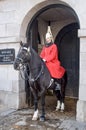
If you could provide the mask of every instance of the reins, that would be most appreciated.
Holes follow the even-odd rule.
[[[36,78],[33,77],[32,74],[30,70],[34,70],[39,68],[33,68],[33,69],[30,68],[30,65],[28,63],[24,65],[22,65],[23,66],[22,69],[20,69],[20,74],[23,80],[24,79],[24,80],[30,80],[31,79],[33,82],[37,81],[38,79],[41,76],[41,74],[43,74],[43,68],[44,68],[43,63],[41,67],[41,69],[38,75],[36,76]],[[27,69],[25,70],[25,67],[27,68],[28,67],[29,68],[29,72],[30,74],[28,74]],[[23,73],[24,73],[25,77],[24,78],[22,72],[23,71]],[[28,66],[26,67],[26,66]],[[31,76],[31,77],[30,77]]]
[[[23,80],[29,80],[29,75],[26,68],[27,68],[26,65],[22,65],[22,69],[19,69],[21,77]],[[22,75],[22,73],[23,73],[23,74]],[[23,77],[23,75],[24,75],[24,76]],[[27,77],[27,78],[26,79],[26,77]]]

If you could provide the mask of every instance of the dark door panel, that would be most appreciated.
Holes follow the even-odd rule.
[[[79,40],[77,36],[77,28],[72,28],[72,25],[69,26],[71,26],[69,30],[68,30],[68,26],[66,27],[68,31],[66,31],[65,32],[63,28],[63,36],[62,34],[60,35],[59,36],[59,40],[58,42],[58,37],[56,38],[55,43],[57,43],[57,45],[59,49],[59,58],[61,62],[62,66],[64,66],[66,68],[67,72],[68,80],[66,90],[66,96],[74,97],[78,97],[78,93],[79,81]]]

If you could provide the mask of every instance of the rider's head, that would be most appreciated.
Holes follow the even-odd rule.
[[[53,38],[50,26],[48,26],[48,29],[45,37],[46,41],[46,44],[49,44],[53,42]]]

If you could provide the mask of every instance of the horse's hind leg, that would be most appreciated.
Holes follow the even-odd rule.
[[[64,99],[65,101],[65,93],[66,81],[66,75],[64,75],[63,79],[62,77],[61,90],[61,112],[63,112],[65,108]]]
[[[55,91],[55,92],[57,98],[57,102],[56,111],[60,110],[61,104],[60,100],[61,101],[60,97],[61,99],[60,92],[58,89],[57,91]]]
[[[60,110],[63,111],[64,111],[64,99],[65,97],[64,88],[65,87],[61,86],[61,90],[58,90],[54,91],[57,98],[57,102],[56,111]],[[62,89],[62,87],[63,87],[63,88]]]
[[[62,96],[61,94],[62,98],[61,96],[61,112],[63,112],[65,108],[64,101],[64,92]]]
[[[64,110],[64,93],[60,94],[62,93],[58,90],[58,98],[57,102],[56,111],[61,110],[62,113]]]
[[[55,92],[56,96],[58,99],[56,108],[57,112],[59,110],[61,110],[61,112],[63,112],[65,108],[64,102],[65,98],[65,89],[67,82],[67,75],[66,72],[60,81],[61,86],[61,90],[59,90]]]

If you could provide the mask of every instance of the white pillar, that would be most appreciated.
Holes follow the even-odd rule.
[[[78,98],[76,113],[77,111],[76,116],[76,120],[81,121],[85,121],[86,123],[86,29],[82,29],[84,30],[79,30],[78,33],[78,35],[80,39],[80,60],[79,75],[79,100]]]

